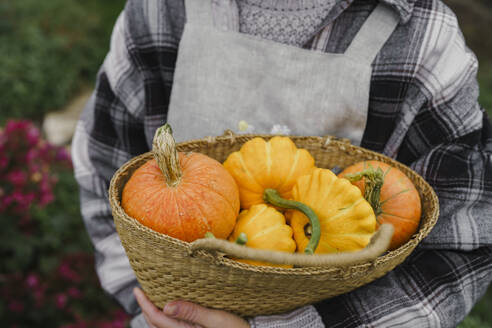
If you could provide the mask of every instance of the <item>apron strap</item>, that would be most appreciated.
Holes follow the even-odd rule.
[[[185,0],[186,21],[189,22],[200,25],[213,26],[213,21],[212,0]]]
[[[203,26],[213,26],[222,30],[235,31],[239,31],[239,18],[236,0],[185,0],[185,7],[187,19],[187,22]]]
[[[380,3],[379,3],[366,20],[348,48],[345,53],[347,55],[358,60],[372,64],[375,58],[395,29],[399,22],[399,17],[395,11],[389,7]]]

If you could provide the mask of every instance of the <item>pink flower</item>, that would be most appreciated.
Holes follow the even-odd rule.
[[[15,120],[11,120],[6,123],[5,130],[6,134],[11,134],[11,133],[19,131],[24,130],[32,126],[32,125],[33,124],[26,120],[18,120],[20,121]]]
[[[26,174],[22,171],[18,169],[12,171],[7,174],[7,180],[15,187],[20,188],[24,187],[25,184],[27,180]]]
[[[47,162],[51,162],[52,160],[52,156],[54,148],[52,145],[44,141],[41,141],[39,144],[39,157],[43,159]]]
[[[54,200],[54,196],[52,192],[50,190],[49,192],[45,192],[41,194],[40,201],[40,206],[44,206],[50,203]]]
[[[17,300],[13,300],[9,302],[8,307],[9,310],[16,313],[20,313],[24,311],[24,304]]]
[[[4,152],[5,145],[8,139],[6,135],[2,129],[0,127],[0,151]]]
[[[60,147],[57,152],[56,155],[55,159],[58,161],[65,162],[71,162],[71,157],[67,150],[63,147]]]
[[[55,295],[55,304],[57,308],[61,309],[65,308],[68,299],[66,295],[62,293],[59,293]]]
[[[70,287],[67,292],[69,296],[75,299],[77,299],[81,297],[82,295],[81,291],[78,289],[74,287]]]
[[[24,214],[29,208],[30,204],[28,196],[18,191],[16,191],[12,193],[13,202],[17,203],[17,207],[15,209],[16,212],[20,214]]]
[[[117,310],[112,313],[112,321],[103,323],[103,327],[120,328],[124,328],[126,323],[129,319],[129,317],[124,311],[120,310]]]
[[[38,157],[38,153],[37,149],[33,148],[30,148],[26,154],[25,159],[27,163],[29,163],[33,161]]]
[[[124,328],[125,325],[124,322],[120,321],[117,319],[118,320],[114,320],[111,324],[111,327],[114,328]]]
[[[12,193],[12,198],[13,196],[14,201],[20,205],[23,205],[27,203],[25,195],[21,192],[20,191],[16,191]]]
[[[64,262],[59,266],[58,271],[62,278],[68,281],[79,282],[81,281],[81,277],[74,271],[70,268],[69,264]]]
[[[52,183],[50,183],[50,177],[47,175],[43,175],[42,179],[39,185],[39,193],[40,191],[39,204],[40,206],[44,206],[50,203],[54,200],[54,196],[52,190]]]
[[[123,321],[127,320],[129,318],[128,314],[124,311],[120,309],[120,310],[115,311],[114,315],[116,319]]]
[[[41,193],[50,193],[51,191],[51,185],[49,179],[50,178],[46,175],[44,175],[43,174],[42,179],[39,185],[39,189]]]
[[[32,273],[28,275],[26,279],[26,284],[28,288],[33,289],[37,287],[39,287],[39,276],[37,275],[38,274]]]
[[[33,146],[38,144],[40,140],[40,132],[35,126],[31,125],[27,128],[26,135],[26,137],[29,144],[29,145]]]
[[[24,194],[24,199],[26,202],[26,203],[30,205],[35,199],[36,198],[36,194],[34,192],[31,192]]]
[[[4,155],[0,155],[0,170],[2,170],[6,168],[8,166],[9,162],[9,158]]]
[[[11,196],[13,195],[7,195],[1,199],[0,202],[0,209],[3,210],[7,209],[13,202],[14,200],[15,199]]]

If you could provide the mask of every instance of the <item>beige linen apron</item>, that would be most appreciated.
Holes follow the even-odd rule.
[[[371,63],[398,24],[398,16],[389,7],[379,4],[370,15],[344,54],[332,54],[294,47],[240,33],[215,27],[212,7],[215,2],[232,0],[185,0],[187,19],[179,48],[167,121],[172,125],[176,141],[181,141],[219,135],[229,128],[238,133],[242,131],[254,133],[276,133],[296,135],[331,135],[349,139],[359,145],[366,125],[372,68]]]

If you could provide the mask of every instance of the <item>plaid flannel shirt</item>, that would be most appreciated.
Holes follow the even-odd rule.
[[[373,62],[368,119],[361,146],[385,154],[410,166],[431,184],[439,197],[441,212],[437,225],[405,262],[381,278],[352,292],[283,315],[251,318],[250,325],[258,327],[353,327],[360,326],[377,327],[400,326],[425,327],[452,327],[462,320],[485,291],[492,278],[492,128],[486,113],[477,102],[479,90],[476,79],[477,61],[465,44],[455,16],[440,0],[381,0],[399,13],[400,24]],[[108,184],[115,170],[127,160],[150,149],[155,129],[165,122],[171,91],[177,51],[185,20],[183,0],[129,0],[115,26],[109,53],[98,75],[96,88],[79,121],[73,143],[73,156],[76,177],[80,185],[82,215],[95,247],[97,271],[103,288],[120,302],[129,313],[136,314],[139,310],[131,291],[137,282],[115,230],[107,197]],[[343,53],[362,24],[376,4],[375,0],[338,0],[323,25],[304,47],[330,53]]]

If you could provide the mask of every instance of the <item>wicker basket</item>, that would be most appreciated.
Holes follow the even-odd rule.
[[[423,178],[407,167],[383,155],[350,144],[346,141],[330,137],[292,137],[298,147],[307,149],[315,159],[317,167],[332,168],[336,166],[343,168],[361,160],[380,160],[398,168],[413,181],[421,196],[423,213],[419,229],[409,241],[396,250],[388,252],[372,260],[363,259],[351,264],[285,268],[254,266],[237,262],[224,255],[223,249],[211,250],[199,244],[202,240],[189,243],[155,232],[126,215],[120,205],[121,191],[135,169],[153,157],[151,153],[141,155],[124,164],[115,174],[110,185],[109,196],[117,231],[140,284],[153,303],[162,308],[169,301],[177,299],[189,300],[208,307],[230,311],[243,316],[265,315],[279,313],[348,292],[381,277],[404,260],[430,231],[437,221],[439,209],[437,196]],[[178,150],[186,152],[200,152],[223,162],[230,153],[237,150],[247,141],[257,136],[269,139],[271,135],[236,135],[231,134],[220,137],[212,137],[178,144]],[[288,254],[293,256],[302,254]]]

